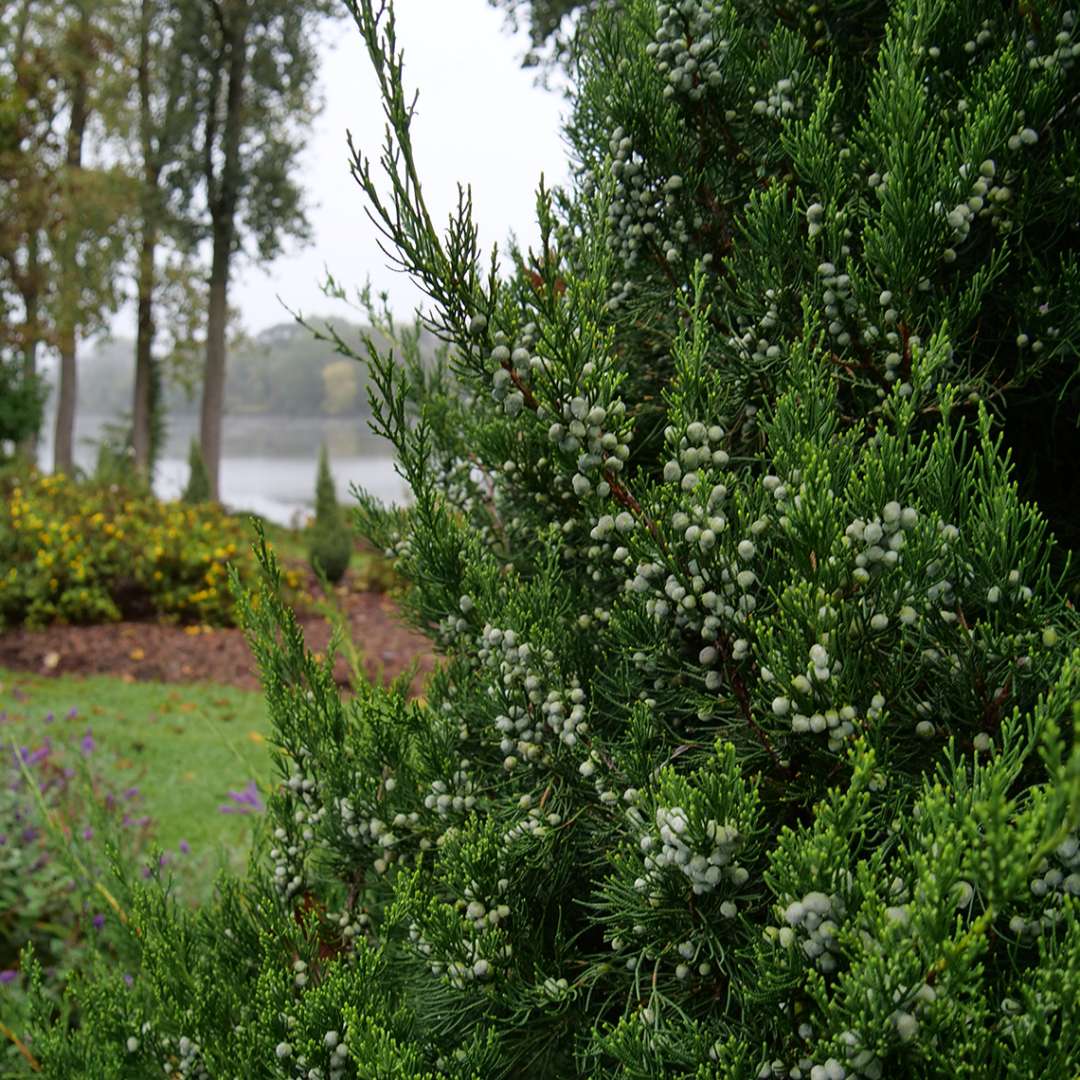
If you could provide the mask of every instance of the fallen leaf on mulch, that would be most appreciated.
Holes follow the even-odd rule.
[[[181,627],[150,622],[109,624],[94,626],[56,626],[37,631],[18,628],[0,633],[0,668],[60,675],[113,675],[130,682],[138,679],[165,682],[209,681],[250,690],[260,689],[258,673],[242,630]],[[351,633],[369,678],[388,682],[418,662],[419,671],[413,683],[414,692],[421,692],[425,677],[436,665],[428,640],[400,623],[397,609],[390,597],[376,593],[353,593],[341,598]],[[324,653],[332,630],[324,618],[312,612],[297,613],[310,651]],[[340,657],[334,675],[343,688],[350,686],[348,664]],[[133,659],[140,665],[136,671],[130,670]]]

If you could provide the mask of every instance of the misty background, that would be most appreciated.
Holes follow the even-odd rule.
[[[229,352],[222,466],[222,500],[231,508],[252,510],[282,524],[299,523],[312,502],[318,446],[325,441],[341,498],[354,483],[385,499],[400,502],[406,495],[388,446],[368,431],[364,367],[342,358],[291,319],[292,310],[319,324],[330,321],[345,338],[360,344],[362,315],[352,306],[327,296],[322,288],[328,272],[347,290],[370,283],[374,295],[385,293],[396,320],[408,323],[425,299],[406,275],[388,265],[349,167],[348,134],[358,149],[377,159],[385,120],[364,44],[350,20],[324,25],[320,47],[320,90],[325,106],[313,127],[301,168],[313,232],[310,244],[291,243],[280,257],[265,266],[250,258],[238,259],[230,288],[230,303],[236,310],[233,336],[243,343]],[[471,185],[482,249],[513,236],[525,246],[534,241],[535,190],[542,173],[549,185],[566,179],[566,161],[560,133],[563,97],[537,85],[535,69],[522,69],[520,60],[529,47],[527,35],[509,30],[503,13],[482,0],[397,0],[395,7],[408,85],[421,93],[413,131],[427,199],[435,221],[446,220],[457,199],[457,184]],[[99,441],[130,413],[135,312],[129,303],[113,319],[108,337],[86,342],[80,352],[75,435],[75,464],[92,471]],[[167,440],[155,474],[155,490],[163,498],[176,498],[186,481],[188,447],[198,432],[199,397],[172,380],[166,391]],[[42,468],[51,468],[55,392],[50,397],[38,455]],[[55,383],[56,359],[42,355],[41,371]]]

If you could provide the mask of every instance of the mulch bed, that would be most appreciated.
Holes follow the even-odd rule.
[[[192,682],[205,680],[251,690],[260,688],[257,670],[242,630],[173,626],[148,622],[123,622],[94,626],[56,626],[39,630],[15,629],[0,633],[0,667],[46,675],[113,675],[132,681]],[[349,593],[339,599],[349,619],[352,637],[363,659],[369,679],[388,682],[416,663],[418,667],[412,685],[413,693],[421,693],[426,676],[436,664],[430,641],[402,624],[394,601],[382,592]],[[330,636],[330,625],[317,613],[298,613],[309,648],[318,653],[325,649]],[[347,663],[339,656],[334,674],[340,686],[349,686]]]

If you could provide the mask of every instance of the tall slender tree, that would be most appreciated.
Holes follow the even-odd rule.
[[[0,260],[0,290],[17,302],[15,307],[9,307],[4,322],[4,345],[22,355],[22,378],[28,385],[36,380],[38,350],[45,331],[43,309],[47,286],[47,246],[44,241],[60,154],[57,124],[62,101],[57,89],[55,58],[45,44],[48,35],[42,33],[43,11],[51,15],[49,5],[32,0],[23,0],[10,20],[0,21]],[[36,453],[37,428],[24,434],[22,445],[24,454],[32,460]]]
[[[235,255],[249,242],[252,253],[265,262],[277,256],[287,238],[306,238],[308,225],[295,172],[305,136],[316,109],[317,23],[338,10],[329,0],[203,0],[199,86],[202,97],[202,131],[198,160],[206,203],[211,260],[200,440],[214,498],[218,498],[226,363],[226,339],[229,281]]]
[[[59,288],[60,314],[57,326],[57,343],[60,360],[60,367],[54,443],[54,470],[70,472],[74,463],[74,427],[77,371],[76,364],[79,276],[77,251],[80,223],[73,217],[65,219],[60,228]],[[74,18],[65,33],[64,47],[69,116],[65,140],[64,170],[61,185],[65,201],[73,207],[83,164],[83,153],[86,130],[90,115],[89,85],[95,47],[93,11],[88,0],[81,0],[73,6]]]
[[[191,66],[199,25],[198,2],[169,3],[164,0],[133,0],[127,13],[135,32],[136,50],[134,58],[135,136],[131,141],[137,155],[139,197],[136,266],[137,328],[132,423],[132,445],[135,468],[143,475],[150,474],[155,414],[159,406],[161,374],[154,352],[157,324],[155,311],[165,284],[158,261],[163,240],[167,239],[184,254],[191,245],[184,212],[190,205],[179,165],[184,147],[191,144],[198,121],[197,98],[192,92]]]

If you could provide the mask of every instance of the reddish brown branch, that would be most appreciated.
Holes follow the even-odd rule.
[[[540,403],[530,389],[525,385],[520,376],[513,368],[508,360],[501,365],[509,373],[511,380],[522,395],[526,406],[534,411],[538,411],[540,407]]]
[[[613,497],[639,519],[643,521],[650,533],[667,555],[668,552],[667,546],[656,523],[646,514],[638,501],[622,484],[615,475],[607,473],[607,480]]]

